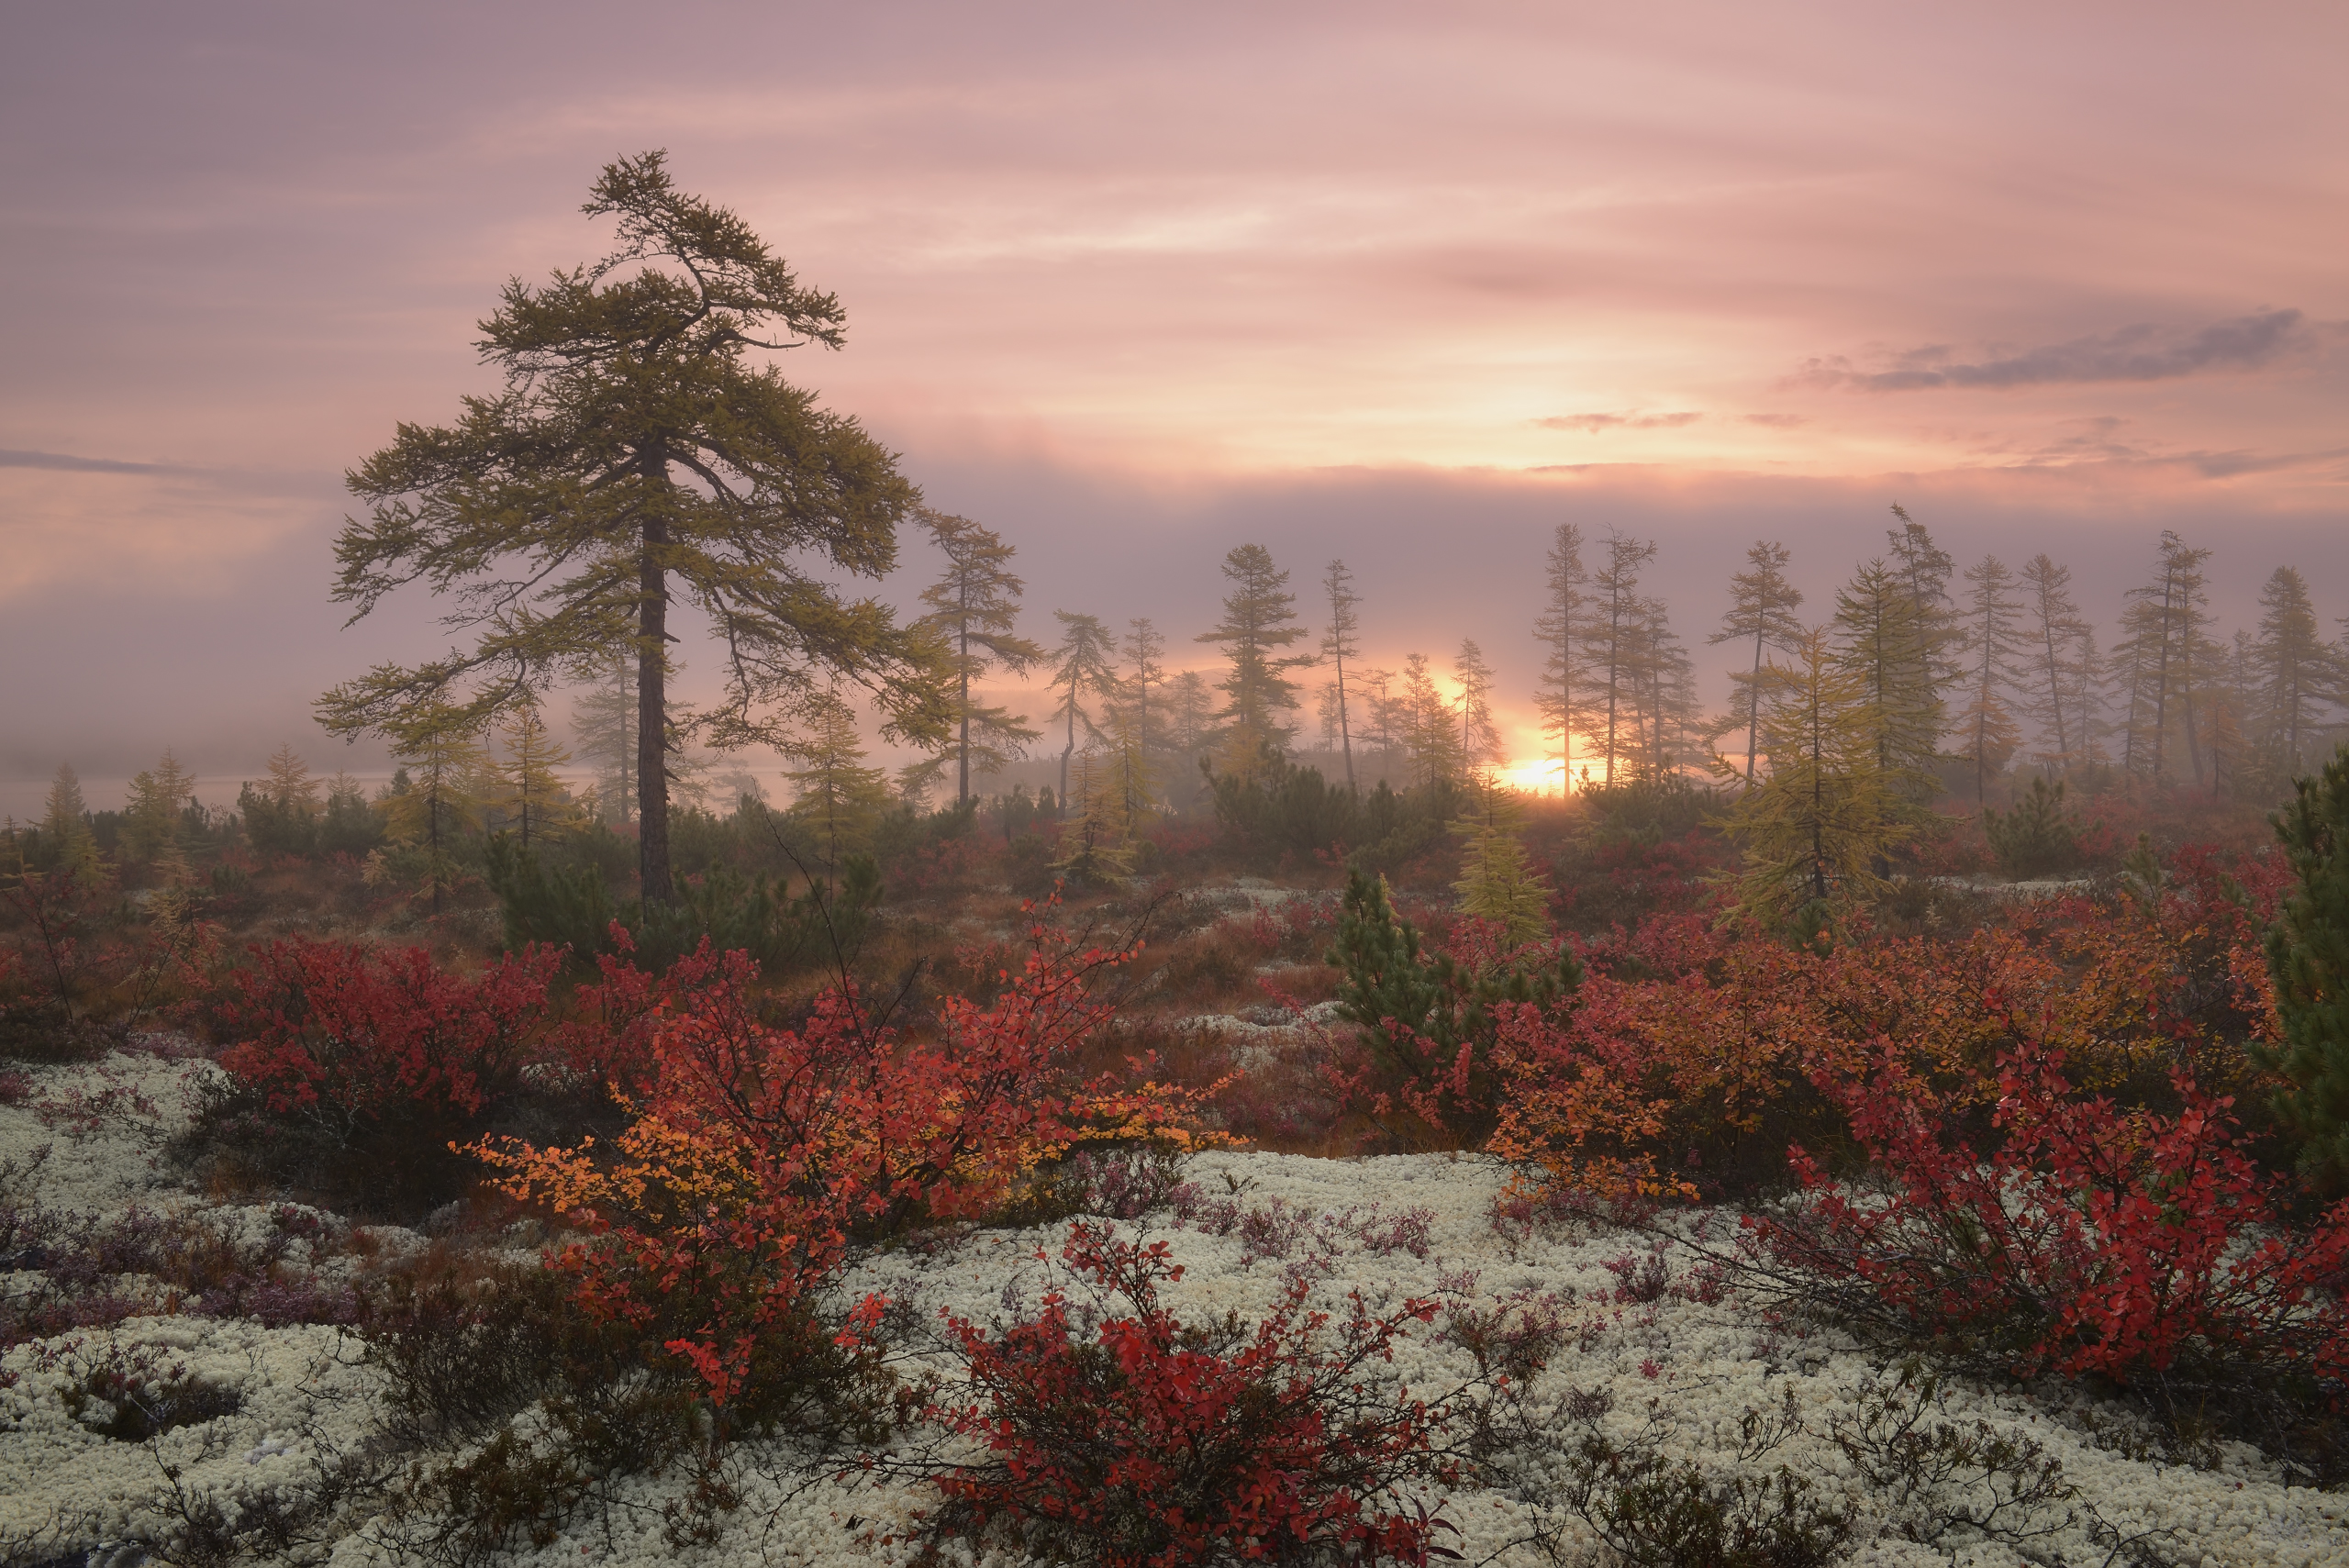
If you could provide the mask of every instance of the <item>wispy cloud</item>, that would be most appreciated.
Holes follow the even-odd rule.
[[[76,456],[34,450],[0,449],[0,468],[24,468],[83,473],[164,475],[187,474],[197,471],[177,466]]]
[[[1634,411],[1620,413],[1589,413],[1545,417],[1533,421],[1540,428],[1593,433],[1616,428],[1639,429],[1680,428],[1700,420],[1705,416],[1699,411],[1680,411],[1653,414]]]
[[[2312,340],[2312,334],[2300,309],[2277,309],[2252,313],[2183,333],[2148,322],[1973,362],[1952,362],[1948,345],[1925,345],[1896,355],[1890,368],[1871,372],[1854,369],[1850,360],[1842,356],[1809,361],[1795,379],[1799,383],[1871,392],[1896,392],[1939,388],[2009,388],[2021,386],[2167,380],[2210,371],[2258,370]]]

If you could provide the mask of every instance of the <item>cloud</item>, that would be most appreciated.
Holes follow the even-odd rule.
[[[195,471],[168,465],[81,457],[33,450],[0,449],[0,467],[40,469],[83,473],[144,474],[184,474]]]
[[[1540,428],[1593,433],[1611,428],[1648,429],[1683,427],[1705,417],[1700,411],[1679,411],[1651,415],[1634,411],[1624,413],[1591,413],[1544,417],[1533,422]]]
[[[1976,362],[1950,362],[1947,345],[1927,345],[1896,355],[1891,369],[1858,372],[1842,356],[1809,361],[1794,379],[1799,383],[1871,392],[1895,392],[1953,387],[2001,389],[2021,386],[2167,380],[2210,371],[2257,370],[2311,341],[2314,336],[2300,309],[2265,310],[2211,324],[2186,335],[2148,322]]]
[[[1809,416],[1782,413],[1751,413],[1740,417],[1744,423],[1773,428],[1791,428],[1809,423]]]

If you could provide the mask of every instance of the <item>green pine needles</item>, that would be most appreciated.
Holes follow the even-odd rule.
[[[2297,797],[2271,820],[2300,884],[2268,932],[2266,949],[2285,1040],[2281,1051],[2254,1050],[2254,1057],[2292,1083],[2275,1098],[2278,1116],[2302,1139],[2302,1173],[2330,1191],[2349,1190],[2349,745],[2342,746],[2318,777],[2296,780]]]

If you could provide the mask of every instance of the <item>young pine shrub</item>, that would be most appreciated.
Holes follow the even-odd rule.
[[[2011,880],[2024,880],[2070,870],[2081,862],[2076,822],[2065,809],[2065,784],[2059,781],[2051,787],[2043,777],[2033,777],[2029,792],[2018,798],[2006,815],[1986,806],[1982,814],[1986,838],[2002,873]]]
[[[2272,820],[2298,884],[2266,937],[2266,956],[2275,990],[2275,1008],[2283,1036],[2281,1047],[2253,1051],[2260,1062],[2289,1082],[2275,1097],[2275,1109],[2299,1139],[2300,1168],[2309,1178],[2332,1192],[2349,1190],[2349,746],[2343,747],[2316,778],[2296,781],[2296,798]]]
[[[1385,881],[1350,871],[1336,940],[1326,961],[1343,973],[1336,995],[1340,1016],[1361,1029],[1372,1061],[1350,1088],[1383,1119],[1398,1109],[1434,1133],[1477,1148],[1493,1130],[1500,1113],[1500,1075],[1495,1054],[1502,1012],[1517,1007],[1551,1019],[1572,1010],[1583,978],[1580,963],[1564,943],[1511,943],[1502,929],[1473,919],[1463,923],[1444,951],[1425,956],[1420,931],[1396,913]]]

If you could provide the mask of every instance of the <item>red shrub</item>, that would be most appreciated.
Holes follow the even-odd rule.
[[[1792,1155],[1805,1195],[1787,1212],[1747,1221],[1766,1256],[1819,1282],[1827,1301],[1854,1318],[1995,1355],[2020,1375],[2099,1373],[2125,1383],[2190,1359],[2205,1364],[2237,1363],[2332,1382],[2349,1373],[2349,1307],[2338,1295],[2349,1256],[2349,1201],[2305,1232],[2283,1229],[2277,1186],[2247,1157],[2224,1098],[2209,1098],[2181,1072],[2175,1076],[2181,1114],[2119,1113],[2108,1099],[2080,1097],[2064,1073],[2062,1054],[2027,1042],[2002,1060],[1995,1122],[2004,1139],[1986,1152],[1952,1135],[1949,1105],[1889,1051],[1871,1075],[1822,1082],[1889,1183],[1888,1193],[1847,1195],[1800,1149]]]
[[[1084,950],[1040,923],[1031,929],[1029,960],[987,1008],[953,996],[941,1005],[943,1040],[910,1044],[870,1018],[853,993],[827,991],[797,1030],[763,1023],[750,992],[757,967],[744,953],[697,954],[687,983],[652,1023],[650,1084],[613,1162],[594,1150],[540,1150],[514,1141],[473,1151],[504,1172],[512,1196],[550,1203],[608,1239],[565,1254],[591,1312],[631,1323],[694,1366],[714,1404],[727,1406],[744,1389],[776,1340],[806,1332],[808,1293],[838,1272],[852,1232],[989,1211],[1001,1204],[1038,1164],[1085,1139],[1187,1138],[1176,1124],[1198,1096],[1151,1084],[1133,1089],[1075,1082],[1070,1062],[1108,1010],[1087,998],[1087,979],[1131,955]],[[607,973],[626,1011],[642,998],[634,982]]]
[[[1154,1568],[1236,1558],[1288,1561],[1341,1553],[1347,1561],[1421,1562],[1451,1553],[1433,1542],[1441,1516],[1402,1508],[1397,1485],[1416,1476],[1454,1484],[1461,1469],[1439,1446],[1453,1406],[1375,1391],[1368,1377],[1413,1322],[1431,1322],[1437,1303],[1415,1298],[1385,1316],[1372,1312],[1356,1291],[1331,1340],[1330,1314],[1306,1310],[1307,1284],[1294,1279],[1272,1315],[1248,1331],[1234,1320],[1186,1327],[1159,1302],[1157,1285],[1181,1278],[1163,1241],[1143,1246],[1079,1222],[1061,1253],[1069,1273],[1092,1283],[1094,1302],[1074,1308],[1060,1288],[1044,1296],[1040,1315],[992,1337],[963,1318],[948,1317],[980,1402],[930,1410],[932,1419],[985,1440],[993,1458],[939,1478],[949,1505],[935,1528],[979,1542],[1008,1538],[1033,1552],[1123,1568]]]
[[[251,949],[256,963],[232,976],[234,994],[218,1004],[220,1026],[232,1040],[220,1063],[239,1084],[260,1094],[272,1113],[301,1116],[343,1131],[401,1108],[468,1118],[513,1090],[550,1029],[547,987],[563,962],[562,951],[535,946],[495,963],[476,980],[467,981],[437,969],[425,950],[317,941],[296,937]]]

